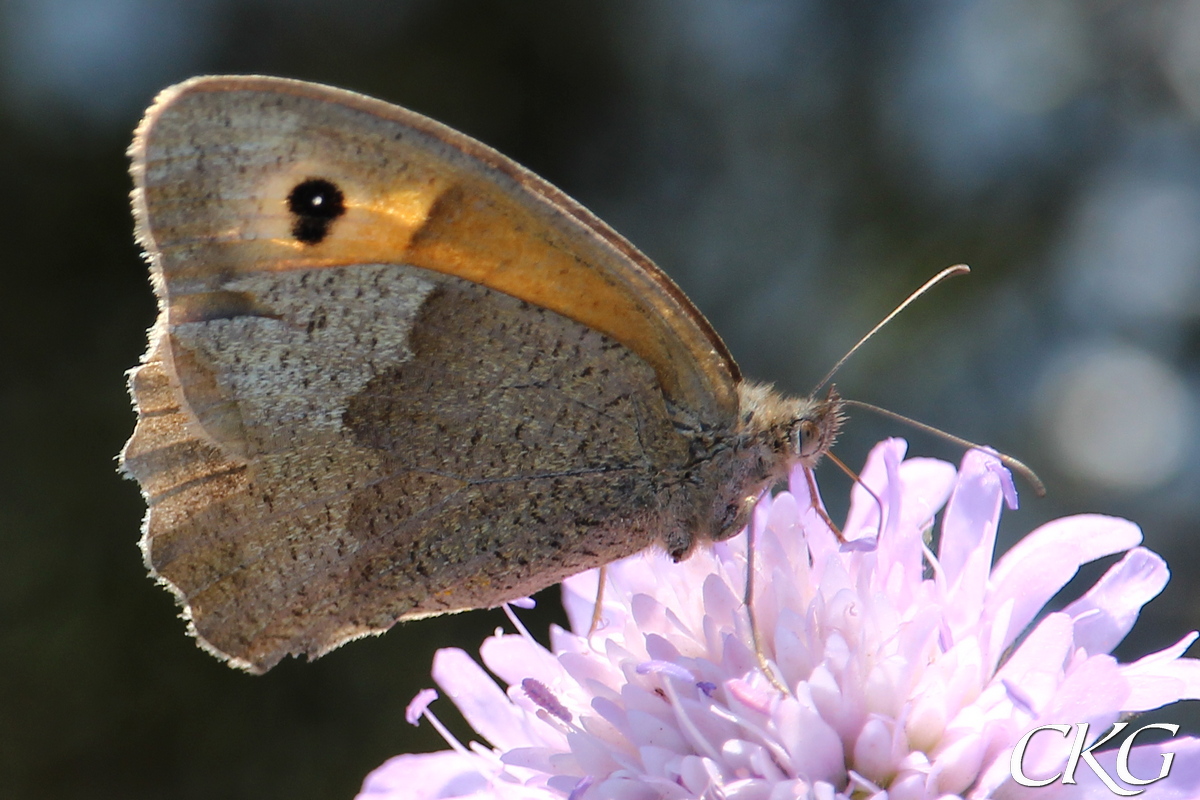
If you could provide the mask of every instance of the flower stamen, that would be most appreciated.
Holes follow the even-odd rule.
[[[533,607],[531,606],[524,606],[514,601],[515,602],[505,603],[502,607],[504,612],[512,624],[519,635],[531,642],[537,642],[517,616],[513,608],[514,604],[518,607]],[[528,601],[533,602],[531,598],[521,598]]]
[[[523,690],[528,698],[535,704],[553,716],[568,724],[572,723],[572,715],[551,691],[541,682],[532,678],[524,678],[521,684]]]
[[[406,721],[415,726],[419,724],[420,718],[424,717],[441,736],[452,749],[462,754],[472,754],[471,750],[464,746],[434,714],[427,707],[440,696],[435,690],[426,688],[418,692],[406,709]]]

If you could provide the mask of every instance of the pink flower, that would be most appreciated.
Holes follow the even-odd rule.
[[[996,528],[1004,496],[1015,499],[1008,473],[987,453],[968,452],[960,471],[931,459],[903,459],[906,443],[892,439],[877,446],[861,476],[880,501],[856,485],[844,531],[850,541],[878,539],[878,547],[842,546],[813,509],[802,473],[792,475],[791,491],[760,501],[751,527],[757,540],[755,615],[766,655],[788,693],[779,692],[757,667],[744,605],[745,535],[702,549],[678,565],[659,552],[645,552],[610,566],[603,627],[587,639],[597,572],[582,573],[564,583],[564,602],[575,632],[552,629],[552,652],[525,633],[498,634],[483,642],[481,659],[507,690],[462,650],[445,648],[436,655],[432,677],[488,744],[462,745],[446,734],[453,750],[395,757],[368,776],[358,800],[387,800],[467,797],[643,800],[706,797],[746,800],[865,798],[1114,797],[1082,764],[1075,784],[1027,790],[1010,777],[1010,754],[1022,735],[1040,725],[1088,722],[1098,736],[1123,714],[1200,696],[1200,661],[1181,657],[1196,635],[1128,665],[1108,655],[1169,578],[1163,559],[1139,546],[1140,530],[1128,521],[1091,514],[1053,521],[1030,534],[992,565]],[[1200,797],[1200,740],[1183,738],[1134,748],[1132,771],[1141,777],[1156,775],[1161,752],[1177,753],[1170,777],[1145,788],[1144,798]],[[1043,607],[1086,562],[1124,551],[1124,555],[1091,590],[1059,612],[1042,613]],[[1061,771],[1070,741],[1051,732],[1032,738],[1023,763],[1026,775],[1039,778]],[[430,718],[431,692],[417,696],[409,716]],[[942,521],[936,557],[926,543],[939,509]]]

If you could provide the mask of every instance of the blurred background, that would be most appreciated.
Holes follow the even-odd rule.
[[[267,73],[327,82],[409,106],[489,143],[574,195],[656,260],[711,318],[747,374],[804,394],[863,332],[940,267],[966,261],[975,271],[935,290],[856,355],[836,378],[843,392],[1010,452],[1037,468],[1051,492],[1003,518],[1002,547],[1049,518],[1088,510],[1125,516],[1143,525],[1148,546],[1167,557],[1175,577],[1117,653],[1128,661],[1200,627],[1197,389],[1200,369],[1200,1],[984,0],[909,3],[826,0],[630,0],[589,4],[487,0],[0,0],[0,238],[7,242],[0,287],[0,787],[12,798],[351,798],[366,773],[393,754],[442,746],[429,729],[405,725],[402,710],[427,677],[433,650],[454,644],[472,650],[503,618],[485,611],[400,626],[380,639],[356,642],[315,664],[286,662],[264,678],[235,673],[194,647],[168,594],[146,578],[136,546],[143,506],[135,485],[116,476],[114,457],[134,424],[122,375],[141,355],[155,306],[130,228],[125,148],[142,111],[161,87],[198,73]],[[884,435],[909,436],[912,452],[959,460],[957,448],[856,412],[837,451],[852,466]],[[526,619],[539,636],[561,616],[553,590]],[[850,482],[828,466],[820,478],[834,508]],[[1200,731],[1196,708],[1182,705],[1155,716]]]

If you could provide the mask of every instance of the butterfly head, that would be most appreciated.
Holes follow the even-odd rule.
[[[843,399],[832,385],[824,399],[804,398],[796,400],[796,409],[787,428],[787,446],[789,466],[799,463],[810,469],[816,466],[821,457],[832,448],[845,417]]]

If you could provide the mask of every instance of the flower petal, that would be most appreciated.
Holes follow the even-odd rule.
[[[971,450],[964,457],[957,483],[944,511],[938,555],[947,586],[947,616],[960,627],[978,619],[982,612],[984,593],[988,585],[995,540],[995,535],[1003,499],[1001,481],[986,465],[995,458],[981,451]]]
[[[907,449],[907,443],[904,439],[892,438],[879,443],[872,449],[860,474],[851,491],[851,502],[843,532],[849,538],[854,539],[862,537],[881,537],[886,527],[890,534],[895,522],[890,518],[900,506],[900,484],[896,477],[898,467]],[[885,515],[881,522],[880,516],[881,510]]]
[[[1130,521],[1099,515],[1080,515],[1053,521],[1040,527],[1019,542],[998,561],[991,575],[991,587],[987,599],[988,610],[994,610],[1011,600],[1012,610],[1007,631],[1002,640],[1004,646],[1010,644],[1033,619],[1045,604],[1075,575],[1080,565],[1136,546],[1141,540],[1141,530]]]
[[[1077,646],[1082,647],[1090,654],[1108,653],[1122,640],[1135,623],[1142,606],[1160,593],[1169,579],[1169,572],[1162,558],[1148,550],[1139,547],[1129,551],[1122,560],[1108,570],[1089,591],[1063,610],[1075,620],[1074,640]]]
[[[435,653],[432,677],[458,708],[468,723],[494,746],[505,750],[520,746],[541,743],[528,731],[525,716],[481,667],[463,651],[457,648],[444,648]]]
[[[486,763],[482,758],[453,751],[443,751],[433,753],[400,755],[390,759],[367,775],[360,792],[354,800],[438,800],[442,798],[465,797],[485,792],[491,786],[491,777],[486,770]]]
[[[490,636],[480,647],[480,654],[485,666],[498,677],[510,685],[520,684],[525,678],[532,678],[552,687],[563,674],[561,665],[553,654],[536,642],[524,636],[511,634]]]
[[[1197,636],[1193,633],[1171,648],[1146,656],[1134,663],[1121,666],[1121,674],[1130,683],[1131,695],[1123,709],[1129,711],[1142,711],[1154,709],[1173,702],[1186,699],[1200,699],[1200,659],[1177,657]]]

